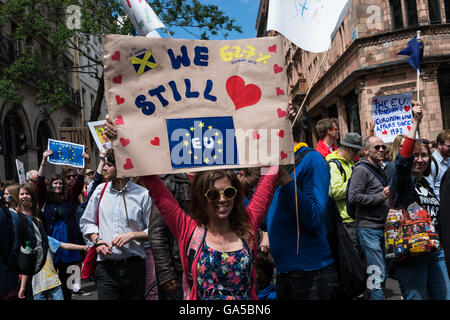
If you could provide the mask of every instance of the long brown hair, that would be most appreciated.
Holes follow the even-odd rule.
[[[50,177],[49,182],[47,188],[48,199],[51,201],[56,202],[60,202],[65,201],[69,198],[68,193],[67,185],[64,178],[61,174],[54,174]],[[61,193],[55,193],[53,189],[52,184],[55,180],[61,180],[63,184],[63,188]]]
[[[401,134],[400,134],[396,136],[392,144],[391,154],[392,160],[395,160],[398,154],[398,153],[401,149],[401,141],[405,139],[406,137],[405,135]]]
[[[25,183],[20,186],[20,189],[23,189],[27,191],[31,196],[32,206],[31,205],[32,216],[35,217],[40,218],[40,214],[41,212],[38,207],[38,197],[35,189],[35,185],[32,183]],[[19,202],[18,211],[18,212],[22,213],[23,209],[21,204]]]
[[[211,170],[197,173],[193,182],[191,204],[191,217],[196,221],[198,225],[207,225],[209,221],[209,217],[206,213],[207,209],[208,200],[205,196],[205,194],[209,189],[213,189],[214,182],[219,179],[226,178],[230,181],[231,185],[237,189],[237,193],[234,202],[232,210],[229,218],[231,229],[234,232],[241,238],[245,239],[247,241],[251,241],[254,235],[254,233],[250,225],[249,217],[244,206],[244,198],[242,186],[235,172],[231,170]]]
[[[425,177],[430,175],[431,173],[431,160],[432,162],[431,155],[432,155],[431,151],[429,147],[429,141],[425,139],[417,139],[415,145],[413,154],[416,158],[416,154],[420,153],[421,147],[425,147],[426,150],[428,155],[429,160],[428,163],[427,168],[424,170],[423,175]]]

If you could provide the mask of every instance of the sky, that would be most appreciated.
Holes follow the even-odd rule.
[[[229,32],[227,40],[251,38],[256,38],[256,31],[255,27],[260,0],[199,0],[203,4],[213,4],[219,7],[230,19],[234,17],[237,25],[241,26],[243,33],[233,32]],[[192,35],[182,30],[173,30],[176,32],[174,37],[179,38],[196,39]],[[209,38],[212,40],[224,40],[223,34],[219,32],[217,36]],[[162,34],[166,33],[162,30],[158,30],[162,37],[166,37]]]

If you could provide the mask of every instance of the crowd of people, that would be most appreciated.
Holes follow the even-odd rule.
[[[369,282],[365,291],[353,299],[385,300],[386,278],[391,277],[398,282],[404,300],[450,299],[447,243],[450,238],[449,183],[450,130],[440,132],[434,143],[417,138],[423,113],[420,102],[414,102],[412,125],[407,135],[400,135],[389,145],[372,133],[363,139],[359,133],[349,132],[340,139],[338,119],[321,119],[316,126],[318,143],[315,149],[301,141],[303,127],[298,122],[293,125],[294,149],[297,161],[294,165],[265,168],[245,168],[237,170],[215,170],[124,178],[118,178],[113,148],[101,153],[97,170],[66,168],[60,173],[46,178],[45,171],[50,150],[44,152],[40,167],[27,173],[27,182],[21,186],[11,181],[2,186],[2,197],[10,210],[37,217],[41,220],[49,238],[50,248],[44,269],[32,277],[8,274],[4,266],[0,266],[1,284],[0,299],[23,299],[70,300],[73,294],[83,294],[79,280],[70,285],[70,266],[81,267],[88,248],[95,247],[97,261],[93,278],[97,286],[98,300],[134,299],[163,300],[256,300],[331,300],[340,298],[339,270],[328,239],[327,219],[328,201],[335,201],[338,213],[356,254],[369,273],[376,269],[376,277]],[[385,227],[389,210],[393,208],[407,208],[414,202],[428,212],[441,241],[437,249],[398,261],[386,258]],[[111,140],[118,136],[113,122],[107,117],[105,131]],[[296,109],[290,104],[287,115],[291,121],[295,118]]]

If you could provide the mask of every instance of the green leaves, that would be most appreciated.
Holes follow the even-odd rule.
[[[118,0],[16,0],[3,2],[0,6],[0,25],[12,31],[6,34],[12,44],[18,40],[22,47],[31,46],[35,47],[34,51],[28,50],[17,51],[9,66],[4,68],[0,76],[0,97],[21,104],[21,82],[26,81],[36,87],[35,99],[38,106],[45,106],[51,112],[66,105],[74,104],[72,93],[64,81],[71,78],[70,72],[92,72],[99,68],[92,68],[88,71],[82,65],[74,66],[68,55],[78,51],[79,55],[88,58],[91,64],[101,65],[101,59],[95,60],[93,56],[89,57],[89,53],[86,46],[93,37],[101,44],[103,34],[135,34],[134,28],[128,19],[118,19],[127,16]],[[216,5],[205,5],[197,0],[154,0],[149,2],[154,11],[172,34],[176,35],[171,28],[179,27],[200,39],[207,39],[220,32],[225,39],[230,31],[243,32],[235,20],[228,17]],[[93,109],[100,109],[102,100],[97,98]],[[100,82],[97,94],[103,96],[103,87]],[[99,116],[96,110],[91,110],[91,114]]]

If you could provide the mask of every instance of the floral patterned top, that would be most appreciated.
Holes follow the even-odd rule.
[[[251,284],[251,265],[250,256],[245,246],[240,250],[229,252],[219,252],[207,246],[205,241],[197,266],[197,275],[198,297],[203,300],[251,300],[251,293],[249,289]]]

